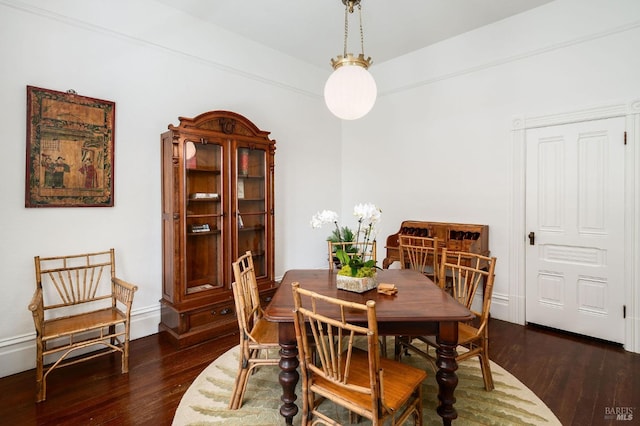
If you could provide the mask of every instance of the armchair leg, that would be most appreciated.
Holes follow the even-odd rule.
[[[46,398],[46,379],[43,373],[43,358],[42,351],[40,347],[37,348],[36,373],[36,402],[43,402]]]
[[[486,356],[480,355],[480,359],[483,378],[484,382],[485,390],[490,391],[494,389],[494,385],[491,372],[489,360]]]
[[[130,341],[126,340],[123,345],[122,358],[122,366],[121,370],[123,374],[128,372],[128,366],[129,346],[129,342]]]
[[[242,368],[238,373],[232,392],[231,399],[229,405],[229,409],[234,410],[239,409],[242,405],[242,403],[248,381],[250,372],[248,368]]]
[[[46,398],[46,383],[42,378],[38,378],[36,381],[36,391],[37,389],[36,398],[36,402],[41,402],[45,400]]]
[[[482,373],[485,387],[485,390],[490,391],[494,389],[494,385],[491,371],[488,350],[488,340],[489,339],[485,338],[482,343],[483,346],[482,351],[479,355],[481,366]]]

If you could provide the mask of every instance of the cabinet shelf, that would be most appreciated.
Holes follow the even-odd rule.
[[[215,199],[194,198],[193,198],[190,198],[188,199],[189,203],[217,203],[221,201],[219,198]]]
[[[219,230],[210,230],[212,231],[196,232],[187,232],[187,235],[191,237],[198,237],[210,235],[216,235],[221,233],[221,231]]]
[[[260,231],[264,230],[264,226],[255,226],[253,227],[244,227],[238,228],[238,231],[241,232],[256,231]]]
[[[187,171],[189,174],[194,173],[200,173],[217,174],[221,174],[221,170],[220,169],[204,167],[196,167],[194,168],[187,168]]]
[[[215,286],[211,284],[207,283],[205,284],[201,284],[187,287],[187,294],[193,294],[216,289],[222,287],[219,285]]]

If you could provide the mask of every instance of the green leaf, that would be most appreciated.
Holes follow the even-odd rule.
[[[371,259],[366,262],[365,262],[363,266],[365,267],[374,268],[376,265],[376,261],[372,259]]]
[[[344,250],[340,249],[336,251],[336,256],[340,261],[340,262],[343,266],[349,264],[350,258],[348,254]]]

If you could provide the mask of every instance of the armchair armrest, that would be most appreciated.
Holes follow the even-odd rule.
[[[44,309],[43,308],[43,298],[42,289],[38,288],[34,293],[30,303],[28,306],[29,310],[35,313],[36,311]]]
[[[138,287],[121,279],[114,277],[113,279],[115,295],[116,299],[121,302],[129,306],[132,302],[134,293],[138,290]]]
[[[43,292],[41,288],[37,288],[28,307],[28,308],[32,313],[34,324],[36,331],[36,335],[38,342],[42,335],[44,324],[44,305]]]

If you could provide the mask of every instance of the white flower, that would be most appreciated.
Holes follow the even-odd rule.
[[[312,228],[319,228],[326,224],[331,223],[335,223],[338,219],[338,215],[336,212],[328,210],[323,210],[322,212],[318,212],[312,216],[311,223]]]
[[[371,203],[361,204],[357,204],[354,208],[354,216],[358,217],[360,222],[364,222],[375,223],[379,221],[381,214],[381,210]]]

